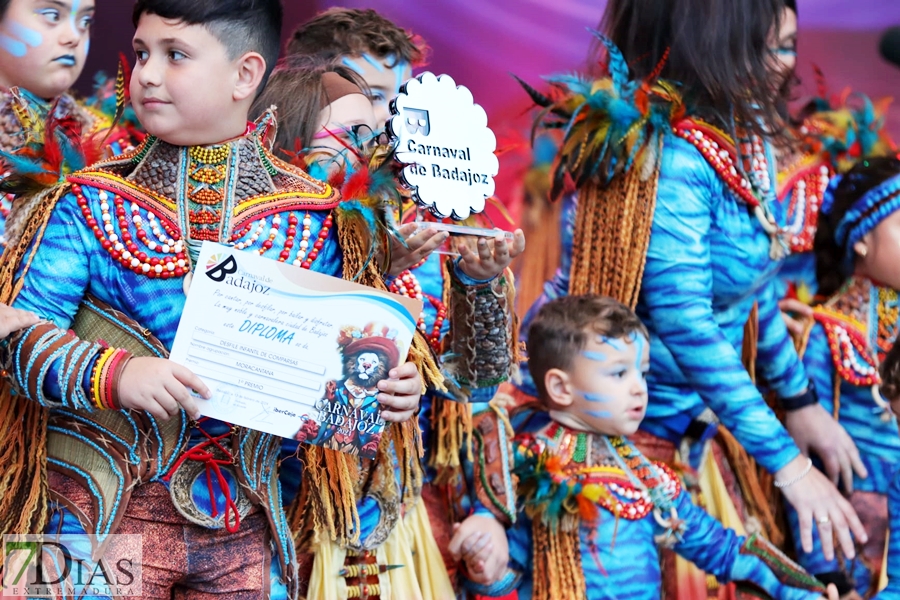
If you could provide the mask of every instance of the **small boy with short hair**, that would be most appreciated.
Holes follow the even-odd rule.
[[[380,283],[380,273],[366,261],[371,249],[360,239],[347,249],[338,234],[353,215],[344,212],[333,189],[271,155],[263,139],[274,118],[269,114],[257,124],[247,122],[249,108],[277,61],[283,10],[279,0],[137,0],[134,10],[136,66],[130,84],[134,110],[149,135],[137,149],[70,176],[54,196],[49,221],[16,273],[21,289],[13,305],[47,319],[10,338],[6,365],[17,394],[0,396],[11,414],[32,415],[18,428],[0,431],[0,445],[21,447],[19,476],[5,489],[14,502],[0,502],[0,529],[6,533],[93,533],[101,544],[90,555],[101,556],[109,533],[143,535],[143,597],[295,598],[298,587],[293,543],[283,509],[277,479],[280,438],[200,417],[190,389],[208,398],[207,386],[186,368],[164,359],[173,343],[202,241],[218,242],[333,276]],[[404,421],[413,415],[423,384],[414,363],[398,366],[379,386],[385,421]],[[40,415],[49,408],[50,425]]]
[[[469,585],[478,594],[503,595],[518,587],[519,598],[544,600],[659,599],[661,591],[658,545],[668,546],[722,581],[738,581],[780,599],[820,598],[826,589],[758,536],[743,539],[692,504],[676,474],[663,464],[647,460],[627,438],[637,431],[648,403],[646,377],[649,367],[649,343],[646,329],[631,309],[611,299],[598,296],[567,296],[544,305],[531,325],[527,344],[529,360],[543,410],[530,409],[514,417],[517,424],[516,450],[521,512],[510,534],[510,570],[502,581],[490,587]]]

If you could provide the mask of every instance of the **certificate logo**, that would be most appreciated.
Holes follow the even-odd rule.
[[[206,275],[215,282],[220,283],[225,280],[228,275],[232,275],[237,272],[238,268],[236,259],[232,255],[217,254],[211,256],[206,265]]]

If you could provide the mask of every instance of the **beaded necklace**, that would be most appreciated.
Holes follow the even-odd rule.
[[[629,520],[639,520],[652,513],[664,531],[658,542],[668,544],[680,541],[686,525],[679,519],[672,500],[680,494],[681,486],[677,475],[664,465],[651,463],[625,438],[594,435],[586,432],[573,432],[555,422],[547,428],[545,435],[554,442],[553,456],[558,460],[558,471],[550,476],[559,485],[568,485],[575,494],[601,506],[616,516]],[[595,439],[600,439],[615,464],[592,464],[591,455]]]
[[[120,195],[100,188],[98,193],[102,222],[97,221],[80,185],[73,184],[72,189],[81,212],[98,241],[121,265],[137,274],[163,279],[190,276],[190,250],[197,249],[202,241],[218,241],[224,238],[222,232],[228,225],[222,217],[232,211],[222,210],[226,202],[225,185],[228,169],[227,162],[231,156],[231,143],[215,147],[193,147],[188,149],[186,209],[182,214],[186,221],[184,228],[190,233],[185,240],[178,228],[133,201],[128,202]],[[277,260],[284,263],[288,260],[295,245],[299,247],[292,264],[309,270],[324,246],[333,225],[333,214],[329,212],[314,242],[310,240],[312,219],[308,211],[304,216],[300,242],[296,241],[297,229],[301,222],[294,212],[289,215],[285,241]],[[227,238],[238,250],[251,249],[261,256],[271,250],[281,229],[283,217],[277,213],[271,217],[271,227],[265,217],[243,227]],[[267,239],[257,244],[264,233]],[[242,241],[251,232],[249,239]]]
[[[436,297],[424,293],[418,280],[412,272],[422,266],[427,261],[427,257],[408,270],[404,271],[392,281],[389,287],[390,291],[396,294],[423,301],[427,300],[434,308],[436,312],[436,317],[430,333],[427,331],[426,316],[424,308],[418,319],[417,324],[418,329],[427,339],[433,350],[437,353],[441,353],[442,338],[441,333],[447,314],[447,309],[444,303]]]

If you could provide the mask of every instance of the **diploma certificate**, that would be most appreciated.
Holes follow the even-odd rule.
[[[374,458],[384,427],[377,398],[377,383],[388,376],[390,370],[405,361],[422,307],[422,302],[381,291],[210,242],[204,242],[169,359],[190,368],[211,388],[212,399],[196,398],[202,415],[276,435],[320,445],[367,458]]]

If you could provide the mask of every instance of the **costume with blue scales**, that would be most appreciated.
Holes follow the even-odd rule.
[[[515,589],[523,600],[551,598],[558,600],[644,599],[659,598],[662,590],[658,547],[669,547],[721,581],[734,581],[777,598],[820,598],[824,589],[761,537],[744,538],[727,529],[690,501],[677,476],[668,466],[647,460],[627,439],[571,430],[549,419],[547,413],[537,412],[522,420],[516,438],[516,471],[520,478],[521,513],[510,534],[510,572],[502,582],[489,588],[470,583],[468,587],[482,594],[501,596]]]
[[[102,538],[112,533],[127,513],[147,497],[144,490],[166,489],[180,518],[206,528],[237,531],[246,518],[267,521],[275,557],[273,574],[287,583],[286,594],[298,586],[293,541],[282,504],[278,476],[280,438],[208,419],[192,424],[183,412],[163,423],[148,414],[117,409],[113,383],[130,355],[165,356],[174,339],[194,263],[201,241],[213,241],[337,277],[354,276],[367,272],[365,237],[336,191],[270,155],[261,138],[272,120],[268,116],[246,136],[210,147],[175,147],[151,136],[132,152],[71,175],[55,194],[43,232],[30,246],[27,260],[19,262],[14,306],[37,313],[48,321],[23,331],[9,342],[7,363],[22,410],[31,415],[38,404],[43,407],[35,419],[47,418],[45,449],[37,442],[35,452],[45,452],[52,482],[76,495],[89,491],[91,509],[76,515],[81,526]],[[71,522],[73,503],[51,486],[53,506],[49,525]],[[29,531],[47,524],[46,513],[16,527]],[[339,241],[360,233],[349,254]]]

